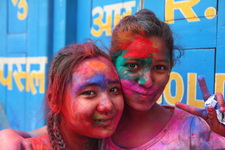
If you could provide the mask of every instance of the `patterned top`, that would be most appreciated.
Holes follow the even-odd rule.
[[[211,131],[210,128],[206,122],[202,118],[195,116],[191,115],[191,114],[184,111],[176,108],[172,106],[162,106],[169,110],[173,111],[173,115],[171,119],[161,132],[155,137],[146,143],[135,148],[130,149],[133,150],[172,150],[195,149],[202,150],[219,149],[225,149],[225,138]],[[125,149],[119,147],[113,143],[111,137],[107,138],[102,141],[101,150],[125,150]]]

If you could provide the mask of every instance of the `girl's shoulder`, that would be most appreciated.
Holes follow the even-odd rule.
[[[165,105],[164,108],[168,109],[168,110],[173,112],[173,114],[169,122],[168,122],[167,126],[169,126],[170,130],[185,131],[190,134],[195,135],[192,133],[207,133],[211,132],[210,128],[206,121],[200,117],[193,115],[187,112],[177,108],[173,106],[171,106]]]
[[[29,140],[31,143],[34,150],[53,150],[53,149],[50,142],[48,134],[42,136],[31,138],[26,139]]]
[[[195,116],[187,112],[177,108],[173,106],[167,105],[163,105],[161,106],[168,110],[172,112],[173,114],[171,118],[171,120],[176,121],[174,120],[181,121],[185,121],[189,120],[190,121],[194,119],[195,120],[197,120],[202,121],[206,123],[203,119],[197,116]]]

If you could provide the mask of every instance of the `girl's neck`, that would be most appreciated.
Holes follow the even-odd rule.
[[[60,127],[64,141],[65,143],[66,141],[66,145],[68,149],[82,149],[86,150],[90,147],[87,147],[88,144],[90,144],[90,145],[94,143],[97,139],[95,139],[81,135],[80,134],[73,131],[68,125],[65,120],[62,119],[60,125]]]
[[[123,115],[122,117],[124,117],[131,121],[136,121],[146,119],[154,119],[156,115],[157,115],[161,112],[159,112],[161,107],[157,104],[157,103],[153,105],[150,109],[145,111],[141,111],[134,109],[129,106],[125,104]]]
[[[119,124],[115,132],[112,137],[112,141],[117,145],[121,147],[129,149],[137,147],[149,141],[159,134],[167,124],[171,118],[172,116],[172,112],[157,104],[157,103],[152,106],[152,108],[146,111],[140,111],[133,109],[129,106],[125,106],[124,112]]]

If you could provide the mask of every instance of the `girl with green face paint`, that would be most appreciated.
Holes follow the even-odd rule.
[[[202,119],[192,115],[184,111],[179,110],[172,106],[160,106],[156,102],[161,95],[168,81],[171,70],[174,63],[173,52],[174,49],[172,33],[169,26],[157,18],[154,13],[148,10],[141,10],[134,15],[123,18],[115,28],[113,32],[110,52],[119,75],[125,100],[124,112],[116,131],[113,136],[104,140],[103,143],[105,149],[115,150],[120,149],[131,149],[135,150],[146,149],[199,149],[225,148],[225,142],[224,138],[212,133],[206,122]]]
[[[116,68],[119,74],[123,88],[124,95],[126,99],[126,103],[133,108],[137,109],[141,111],[145,111],[153,106],[161,94],[168,80],[171,67],[170,61],[168,55],[168,49],[165,44],[163,40],[155,36],[145,41],[139,39],[141,38],[136,38],[133,43],[131,43],[132,46],[125,48],[127,50],[122,50],[121,56],[120,54],[115,61]],[[151,42],[153,45],[148,46]]]

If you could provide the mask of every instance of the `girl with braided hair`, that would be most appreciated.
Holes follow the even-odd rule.
[[[113,134],[115,130],[123,110],[123,99],[119,79],[116,71],[110,60],[110,57],[91,43],[87,43],[83,44],[76,44],[70,45],[59,51],[59,52],[52,63],[49,75],[49,81],[46,99],[47,105],[50,111],[47,123],[48,134],[35,138],[27,138],[32,144],[33,149],[58,149],[62,150],[69,149],[89,150],[98,149],[98,139],[107,137]]]

